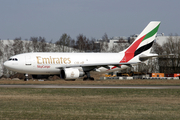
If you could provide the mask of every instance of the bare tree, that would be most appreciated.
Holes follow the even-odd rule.
[[[22,38],[15,38],[13,41],[12,48],[13,53],[14,51],[14,55],[16,55],[24,52],[24,45],[22,40],[20,39]]]
[[[70,42],[71,51],[75,52],[77,50],[76,47],[76,41],[73,39],[71,39]]]
[[[68,48],[70,45],[71,37],[65,33],[63,34],[62,35],[59,40],[54,43],[57,45],[59,51],[66,52],[70,51],[69,50]]]
[[[167,56],[162,58],[158,58],[160,59],[158,60],[162,62],[159,62],[160,70],[161,72],[168,73],[179,73],[180,71],[180,39],[179,39],[177,34],[174,36],[173,37],[172,33],[165,44],[163,44],[163,50],[165,54],[174,54],[174,56]]]
[[[46,48],[48,47],[46,46],[48,46],[46,42],[45,38],[40,36],[41,37],[31,37],[30,39],[32,50],[35,52],[46,52],[50,50]]]
[[[114,44],[113,45],[109,51],[110,52],[117,52],[117,48],[118,46]]]
[[[39,52],[39,47],[38,38],[36,37],[32,37],[30,38],[31,44],[31,45],[33,52]]]
[[[154,42],[153,45],[153,52],[158,54],[161,55],[162,55],[164,51],[162,45],[161,47],[158,43]]]
[[[134,42],[135,38],[134,37],[130,37],[128,41],[130,45],[131,44]]]
[[[3,74],[4,70],[4,64],[3,66],[4,60],[4,43],[1,39],[0,42],[0,59],[1,65],[0,63],[1,67],[0,65],[1,70],[0,68],[1,72],[1,76]]]
[[[84,34],[79,34],[77,37],[76,45],[78,50],[79,48],[80,52],[82,52],[86,50],[86,40],[87,40],[86,36],[82,35]]]
[[[32,46],[31,41],[26,40],[25,42],[24,40],[24,52],[28,53],[26,52],[32,52],[33,51],[32,48],[31,44]]]
[[[100,48],[98,47],[100,47],[99,44],[100,43],[96,43],[96,39],[95,38],[91,38],[91,40],[89,42],[89,47],[90,45],[89,50],[92,52],[100,52]]]
[[[47,43],[44,37],[39,37],[38,40],[39,44],[39,48],[40,50],[38,51],[43,52],[48,52],[47,45]]]
[[[102,37],[102,41],[100,41],[100,48],[101,52],[108,52],[109,48],[108,42],[109,43],[108,35],[105,33]]]
[[[4,62],[10,58],[10,57],[14,55],[14,52],[12,51],[13,49],[12,50],[13,46],[12,48],[13,44],[13,41],[7,40],[7,44],[5,46],[4,44],[4,48],[3,52],[4,50],[3,57],[3,62]],[[3,75],[7,76],[11,74],[13,72],[11,71],[10,71],[4,67],[3,68]]]
[[[120,38],[117,43],[116,48],[116,52],[118,52],[122,51],[128,47],[129,47],[130,44],[127,42],[122,38]]]
[[[4,50],[3,47],[4,49],[4,43],[1,39],[0,41],[0,58],[2,58]]]

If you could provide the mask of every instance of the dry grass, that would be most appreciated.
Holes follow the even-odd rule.
[[[42,119],[88,119],[180,119],[180,90],[176,89],[160,90],[124,89],[20,89],[10,88],[12,89],[4,88],[0,88],[0,119],[33,119],[37,120]]]
[[[55,120],[64,119],[78,119],[82,120],[87,119],[145,119],[180,119],[180,89],[158,89],[160,90],[148,89],[35,89],[25,88],[27,89],[19,88],[0,88],[0,119],[9,120],[9,119],[20,120],[18,119],[25,120],[29,119],[38,120],[51,119]],[[84,81],[81,79],[74,81],[54,80],[56,81],[32,81],[34,80],[26,81],[20,80],[16,81],[10,80],[0,80],[0,84],[62,84],[93,85],[180,85],[180,80],[106,80]]]
[[[75,81],[67,81],[63,80],[47,81],[40,81],[34,80],[36,81],[32,80],[27,81],[19,80],[0,80],[0,84],[56,84],[65,85],[69,84],[76,85],[89,85],[87,84],[92,85],[180,85],[180,80],[98,80],[98,79],[94,81],[83,81],[82,79],[78,79]]]

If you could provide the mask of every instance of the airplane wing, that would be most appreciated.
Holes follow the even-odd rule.
[[[55,68],[60,69],[67,68],[76,67],[99,67],[110,66],[114,66],[119,67],[119,65],[125,65],[130,66],[132,64],[137,64],[137,62],[130,62],[126,63],[100,63],[86,64],[79,64],[65,65],[58,67]]]

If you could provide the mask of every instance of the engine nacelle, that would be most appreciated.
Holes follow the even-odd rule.
[[[83,76],[84,74],[84,72],[80,72],[78,69],[70,68],[66,68],[60,71],[60,73],[62,78],[65,79],[76,79]]]

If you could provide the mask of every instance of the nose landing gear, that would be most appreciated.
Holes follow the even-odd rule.
[[[25,78],[24,81],[28,81],[29,79],[28,78],[28,74],[25,74]]]

